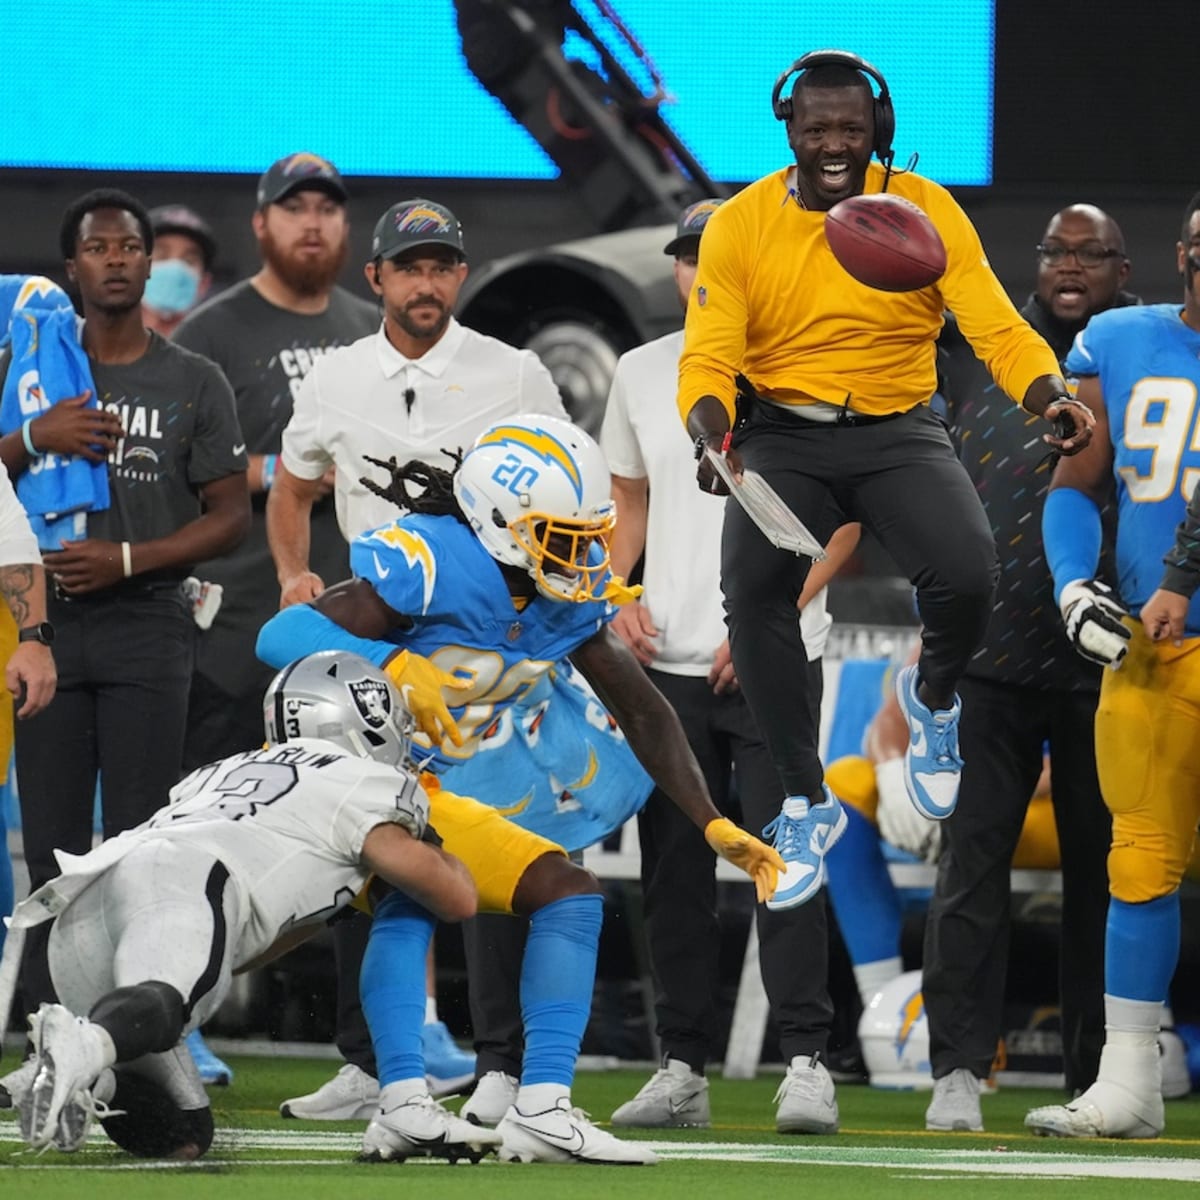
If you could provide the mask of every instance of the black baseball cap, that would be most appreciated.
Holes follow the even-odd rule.
[[[451,247],[464,262],[466,258],[461,225],[452,212],[441,204],[422,198],[415,198],[393,204],[381,217],[374,228],[370,257],[388,259],[415,247],[438,245]]]
[[[155,237],[166,234],[181,234],[191,238],[200,246],[206,271],[211,268],[217,252],[216,240],[209,224],[194,210],[182,204],[169,204],[152,208],[148,214]]]
[[[693,251],[698,247],[700,235],[712,214],[723,201],[722,198],[707,198],[693,203],[683,210],[678,219],[675,237],[664,247],[664,253],[671,256],[678,256],[689,249]],[[689,248],[688,242],[695,242]]]
[[[331,162],[312,152],[296,152],[278,160],[260,177],[257,189],[257,205],[259,209],[282,200],[297,190],[312,189],[324,191],[342,204],[348,200],[348,192],[338,171]]]

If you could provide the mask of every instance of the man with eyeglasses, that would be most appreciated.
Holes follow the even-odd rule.
[[[1052,796],[1061,849],[1063,889],[1060,983],[1065,1084],[1070,1094],[1087,1088],[1095,1078],[1104,1037],[1103,966],[1110,819],[1101,798],[1096,773],[1093,727],[1101,670],[1078,654],[1064,631],[1038,531],[1055,455],[1047,452],[1030,415],[1007,402],[950,317],[938,345],[940,383],[955,446],[984,503],[1000,554],[1002,574],[985,637],[961,679],[960,743],[964,766],[958,807],[941,825],[939,872],[925,930],[923,993],[929,1021],[934,1093],[926,1115],[927,1129],[982,1130],[978,1082],[988,1077],[1002,1030],[1008,952],[1011,862],[1049,744]],[[1036,288],[1020,311],[1062,361],[1092,314],[1139,301],[1122,289],[1131,270],[1121,230],[1113,219],[1096,207],[1077,203],[1053,215],[1037,248]],[[1112,524],[1106,511],[1106,545],[1112,546]]]

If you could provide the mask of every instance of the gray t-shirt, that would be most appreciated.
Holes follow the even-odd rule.
[[[166,537],[201,516],[200,486],[248,468],[229,384],[212,363],[151,333],[146,353],[134,362],[123,364],[90,363],[98,404],[120,415],[126,433],[109,459],[110,508],[87,516],[87,537],[96,539],[137,542]],[[183,565],[160,573],[138,575],[139,582],[159,578],[183,579],[189,571]],[[0,364],[0,387],[9,362],[7,354]]]
[[[247,280],[209,300],[182,322],[172,337],[175,342],[210,358],[219,366],[233,388],[239,422],[250,454],[278,454],[282,432],[291,417],[295,392],[317,357],[375,331],[382,319],[375,306],[339,287],[332,291],[326,312],[314,315],[298,314],[269,303]],[[255,643],[260,626],[278,610],[279,588],[266,537],[265,494],[253,495],[252,528],[235,552],[199,566],[195,573],[224,587],[223,603],[214,624],[199,639],[196,669],[232,697],[261,694],[274,673],[255,658]],[[348,577],[348,550],[338,528],[332,497],[313,506],[310,564],[328,585]]]

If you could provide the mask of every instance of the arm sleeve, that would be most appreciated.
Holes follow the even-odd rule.
[[[1051,348],[1017,311],[989,264],[977,231],[956,201],[942,188],[932,185],[927,199],[932,217],[947,247],[948,267],[938,286],[946,306],[954,313],[961,332],[1002,389],[1019,404],[1031,383],[1039,377],[1060,374],[1060,366]]]
[[[647,473],[638,441],[629,416],[627,378],[629,371],[627,360],[623,358],[618,362],[609,394],[600,435],[600,444],[613,474],[629,478],[645,478]]]
[[[282,434],[281,460],[288,471],[299,478],[313,480],[321,478],[335,462],[322,443],[320,428],[320,398],[319,379],[321,372],[319,364],[304,377],[295,397],[292,415]]]
[[[302,656],[324,650],[334,649],[350,651],[381,667],[398,649],[393,643],[357,637],[309,605],[294,605],[275,614],[260,629],[256,645],[258,659],[278,670]]]
[[[745,357],[748,315],[746,276],[748,266],[747,236],[734,219],[737,213],[722,208],[715,211],[704,229],[704,250],[687,310],[684,347],[679,368],[678,408],[684,423],[696,402],[705,395],[717,396],[728,412],[732,426],[736,394],[735,377]]]
[[[1200,486],[1193,491],[1183,520],[1177,529],[1175,543],[1163,560],[1166,568],[1161,585],[1163,589],[1187,597],[1192,597],[1200,586]]]
[[[1102,524],[1100,510],[1091,498],[1076,489],[1065,487],[1049,491],[1043,511],[1042,530],[1046,558],[1053,576],[1055,602],[1059,602],[1062,590],[1067,584],[1082,579],[1091,580],[1096,573],[1102,544]]]
[[[0,465],[0,567],[21,564],[41,564],[41,558],[36,537],[33,532],[24,509],[18,499],[7,471]]]

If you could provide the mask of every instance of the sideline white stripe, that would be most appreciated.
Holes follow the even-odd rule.
[[[726,1161],[856,1167],[899,1171],[907,1178],[981,1177],[1158,1179],[1200,1183],[1200,1159],[1122,1156],[1110,1157],[1070,1153],[936,1149],[893,1146],[812,1148],[793,1144],[718,1142],[696,1143],[643,1141],[666,1161]],[[211,1170],[214,1166],[261,1167],[326,1166],[345,1167],[361,1146],[360,1134],[337,1131],[219,1129],[212,1153],[196,1164],[152,1161],[90,1164],[86,1150],[69,1162],[48,1163],[35,1156],[9,1155],[6,1164],[10,1169],[84,1171]],[[237,1151],[270,1150],[318,1151],[339,1157],[259,1159],[235,1156]],[[0,1123],[0,1145],[18,1143],[12,1123]],[[442,1160],[412,1159],[409,1165],[448,1166]],[[109,1146],[108,1140],[99,1134],[91,1140],[97,1148]]]

